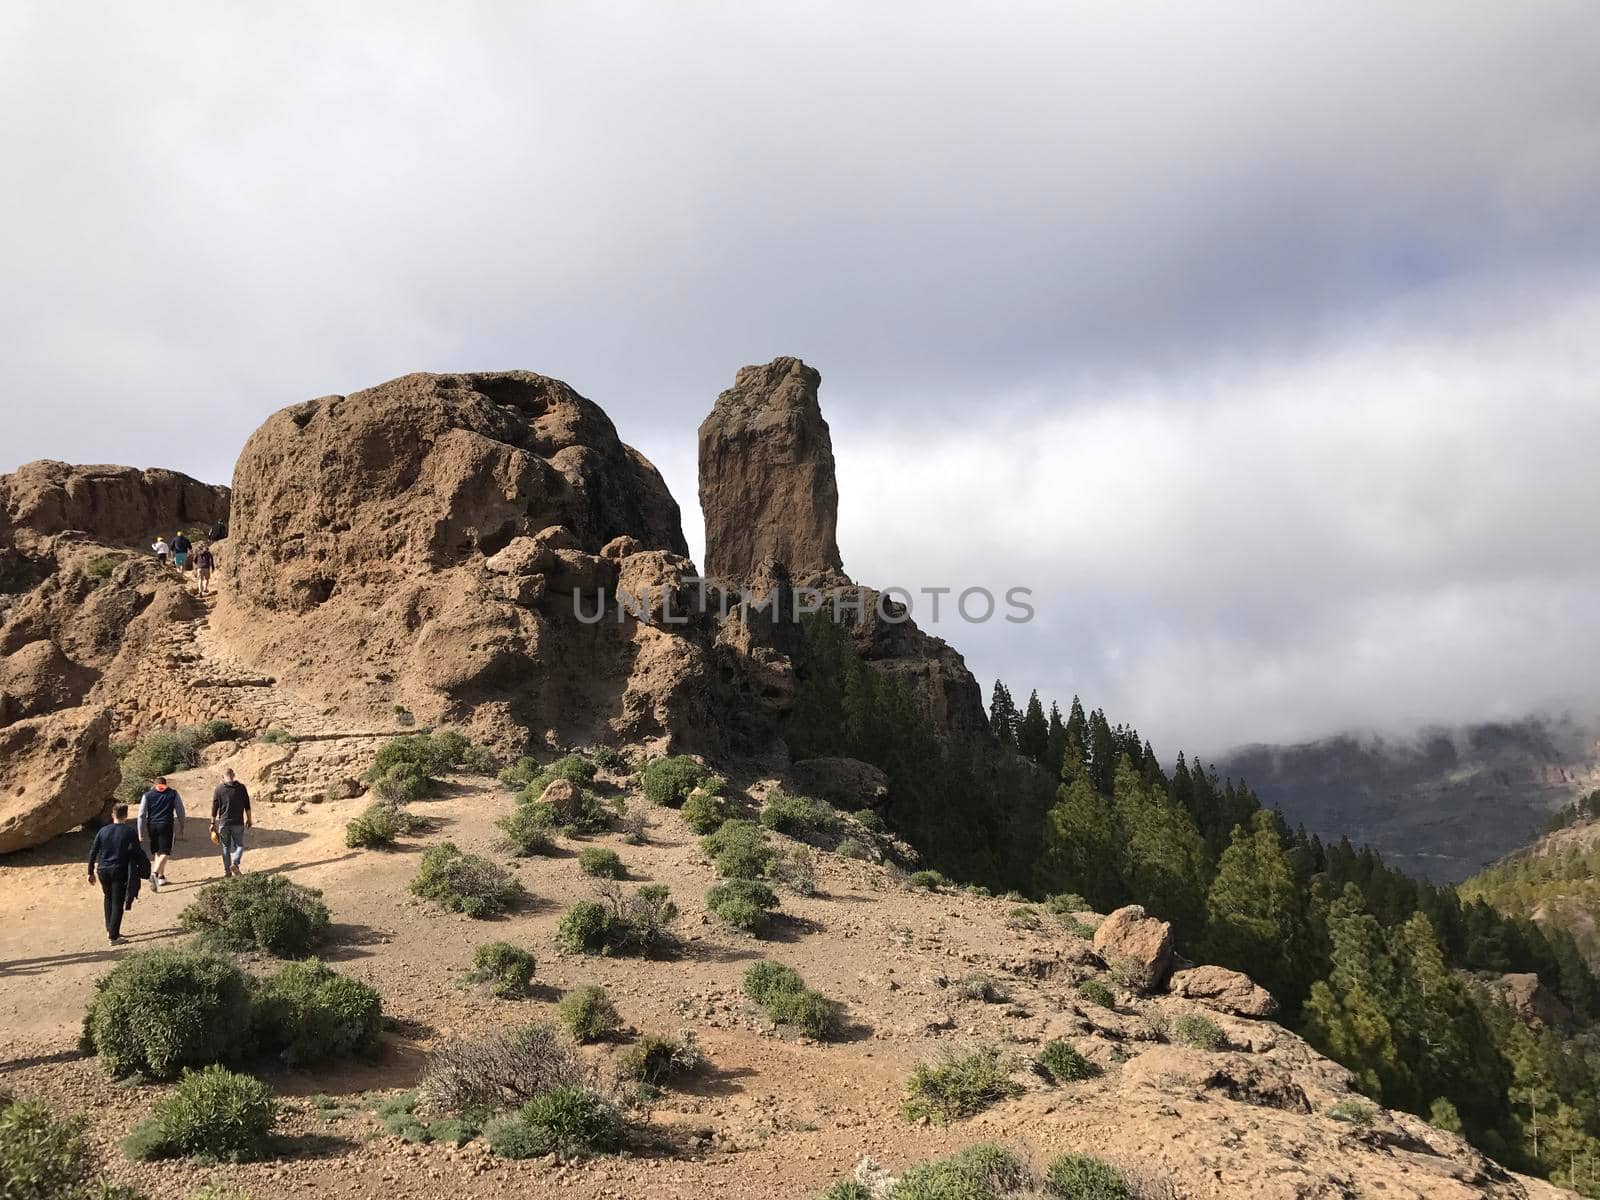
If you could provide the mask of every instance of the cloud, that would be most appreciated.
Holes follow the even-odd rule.
[[[0,382],[7,398],[0,470],[40,456],[167,465],[222,479],[246,436],[273,408],[414,371],[524,366],[564,378],[605,405],[625,434],[661,464],[693,525],[695,426],[739,365],[796,352],[821,369],[844,476],[849,564],[878,579],[962,568],[1067,585],[1035,628],[1051,642],[970,641],[979,667],[1100,700],[1164,739],[1225,739],[1343,719],[1363,681],[1346,679],[1336,642],[1455,594],[1487,620],[1499,589],[1523,586],[1550,642],[1582,650],[1586,628],[1561,601],[1593,542],[1592,488],[1569,467],[1593,409],[1583,328],[1600,275],[1600,49],[1588,0],[1493,6],[1364,3],[1059,5],[630,3],[72,6],[22,1],[0,11],[0,147],[12,183],[0,205]],[[1414,682],[1417,708],[1520,703],[1523,641],[1512,628],[1503,659],[1469,655],[1454,680],[1373,667],[1366,678],[1391,709]],[[987,539],[953,556],[949,528]],[[947,527],[955,494],[981,514]]]

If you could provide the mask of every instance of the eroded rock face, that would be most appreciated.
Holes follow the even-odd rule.
[[[838,496],[830,434],[818,402],[819,373],[794,357],[739,369],[733,386],[721,394],[699,430],[699,491],[706,524],[706,569],[708,576],[741,583],[749,581],[765,558],[781,562],[796,579],[843,568],[836,539]]]
[[[1147,914],[1141,905],[1129,905],[1111,912],[1095,931],[1092,943],[1109,965],[1124,976],[1129,986],[1144,992],[1158,991],[1170,976],[1175,960],[1175,947],[1170,924]]]
[[[228,520],[229,489],[206,484],[178,472],[105,465],[77,466],[55,461],[39,461],[23,465],[13,474],[0,476],[0,544],[11,541],[5,529],[34,541],[75,530],[101,545],[147,548],[158,533],[169,538],[179,529],[205,529]]]
[[[1278,1005],[1270,993],[1242,973],[1213,965],[1203,965],[1174,972],[1168,982],[1168,990],[1171,994],[1192,1000],[1208,1008],[1238,1016],[1259,1019],[1270,1018],[1278,1012]]]
[[[0,780],[0,854],[32,847],[99,817],[111,800],[121,772],[110,749],[111,709],[102,707],[74,707],[14,722],[0,729],[0,761],[5,764],[4,778]]]

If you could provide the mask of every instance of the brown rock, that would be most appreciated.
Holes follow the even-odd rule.
[[[622,559],[642,552],[646,549],[638,539],[627,535],[621,535],[608,542],[602,547],[600,552],[602,557],[616,559]]]
[[[5,763],[4,791],[0,793],[0,853],[8,853],[40,844],[98,817],[110,802],[121,773],[110,747],[111,709],[102,707],[77,707],[19,721],[0,730],[0,762]]]
[[[699,430],[699,491],[706,524],[706,571],[709,576],[741,582],[751,579],[762,560],[771,556],[797,577],[842,568],[836,537],[838,498],[830,434],[817,400],[820,374],[797,359],[786,357],[738,370],[733,387],[723,392]]]
[[[793,764],[790,772],[800,790],[827,801],[835,807],[850,810],[876,807],[884,803],[888,796],[888,777],[879,767],[855,759],[838,757],[818,757],[799,761]]]
[[[157,533],[170,538],[178,529],[205,528],[228,520],[229,492],[226,487],[207,485],[177,472],[105,465],[77,466],[55,461],[28,462],[11,475],[0,476],[0,525],[27,530],[39,538],[78,530],[99,544],[147,549]]]
[[[1531,973],[1504,974],[1489,985],[1491,991],[1525,1023],[1535,1027],[1551,1025],[1560,1028],[1570,1028],[1573,1024],[1573,1016],[1570,1010],[1542,984],[1537,974]]]
[[[0,657],[0,696],[7,698],[0,702],[0,725],[80,704],[96,679],[95,672],[68,659],[57,644],[48,638],[42,638],[22,646],[14,652]]]
[[[1140,905],[1129,905],[1110,913],[1094,932],[1093,943],[1095,948],[1129,987],[1146,992],[1158,991],[1173,969],[1175,954],[1171,925],[1151,916]]]
[[[1297,1113],[1308,1113],[1313,1110],[1306,1094],[1289,1070],[1276,1064],[1261,1062],[1245,1054],[1198,1051],[1176,1046],[1158,1046],[1139,1055],[1124,1067],[1121,1084],[1125,1091],[1145,1087],[1176,1095],[1217,1095],[1233,1101]]]
[[[1270,994],[1244,974],[1214,965],[1205,965],[1173,972],[1168,984],[1168,992],[1189,999],[1214,1010],[1255,1019],[1270,1018],[1278,1012],[1278,1004]]]

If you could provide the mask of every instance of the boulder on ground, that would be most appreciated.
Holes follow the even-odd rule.
[[[857,759],[842,757],[816,757],[795,762],[789,772],[801,791],[814,795],[841,809],[854,810],[879,807],[887,800],[889,789],[887,776],[881,768]]]
[[[1256,1019],[1270,1018],[1278,1012],[1278,1004],[1270,993],[1242,973],[1213,965],[1203,965],[1174,972],[1168,983],[1168,992],[1220,1012]]]
[[[6,765],[0,793],[0,854],[32,847],[99,817],[113,797],[121,773],[110,747],[111,709],[86,705],[23,720],[0,729],[0,762]]]
[[[1146,993],[1159,990],[1172,971],[1175,958],[1174,941],[1170,924],[1148,915],[1141,905],[1129,905],[1110,913],[1095,931],[1093,941],[1095,948],[1129,987]]]

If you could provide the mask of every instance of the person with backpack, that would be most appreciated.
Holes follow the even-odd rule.
[[[241,862],[244,849],[244,830],[253,826],[248,789],[236,779],[234,770],[224,769],[224,779],[213,792],[211,827],[213,839],[219,846],[223,862],[225,877],[242,874]]]
[[[215,564],[215,558],[209,542],[203,543],[195,554],[194,561],[198,593],[204,595],[208,593],[210,576]]]
[[[152,544],[152,550],[159,562],[164,564],[168,561],[169,551],[168,543],[158,534],[156,539]]]
[[[189,555],[192,547],[190,541],[181,530],[174,535],[171,544],[171,548],[174,565],[187,572]]]
[[[130,877],[148,870],[148,859],[141,845],[137,831],[128,821],[128,804],[119,802],[113,809],[113,821],[97,831],[88,856],[88,881],[91,886],[98,880],[103,890],[105,927],[111,945],[121,945],[127,942],[121,932],[123,916],[130,906]]]
[[[138,836],[141,844],[148,838],[150,856],[152,860],[152,890],[158,893],[167,883],[164,870],[173,847],[175,829],[181,835],[186,816],[181,797],[175,788],[170,788],[164,776],[156,778],[152,787],[143,794],[137,813]]]

